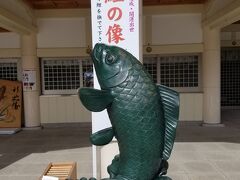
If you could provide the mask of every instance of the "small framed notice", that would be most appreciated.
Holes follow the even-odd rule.
[[[36,84],[36,70],[24,70],[23,73],[23,91],[33,91],[37,89]]]

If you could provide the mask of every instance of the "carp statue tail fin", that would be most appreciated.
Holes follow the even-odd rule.
[[[159,85],[157,85],[159,94],[160,94],[161,99],[161,103],[163,104],[164,117],[165,121],[165,130],[164,145],[163,158],[164,160],[168,160],[171,154],[176,134],[177,123],[179,118],[179,94],[175,91],[165,86]]]

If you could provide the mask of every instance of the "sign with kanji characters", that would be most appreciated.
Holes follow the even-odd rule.
[[[0,128],[20,128],[21,126],[21,121],[22,103],[22,83],[17,81],[0,80]]]
[[[34,70],[24,70],[23,73],[23,90],[26,91],[33,91],[37,89],[36,86],[36,71]]]
[[[131,53],[139,60],[139,0],[92,0],[91,4],[92,20],[92,31],[93,47],[97,43],[103,43],[117,46],[121,47],[125,49]]]
[[[139,60],[140,35],[139,22],[139,18],[140,0],[91,0],[91,6],[92,28],[92,42],[93,48],[96,43],[102,43],[116,46],[121,47],[128,51],[132,54]],[[92,113],[92,131],[95,132],[105,128],[111,126],[106,110],[96,113]],[[95,72],[94,75],[94,88],[98,89],[100,88]]]
[[[140,59],[140,32],[139,23],[140,15],[139,10],[141,6],[141,0],[91,0],[91,6],[92,28],[92,44],[93,48],[96,43],[102,43],[116,46],[121,47],[126,50],[132,54],[138,59]],[[92,131],[96,132],[107,127],[111,126],[106,110],[101,112],[97,112],[92,113]],[[97,158],[96,147],[93,146],[93,176],[97,176]],[[94,75],[94,88],[98,89],[100,88],[95,72]]]

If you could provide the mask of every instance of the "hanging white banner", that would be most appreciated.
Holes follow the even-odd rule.
[[[102,43],[121,47],[125,49],[134,55],[139,60],[139,42],[140,44],[139,35],[140,34],[139,27],[139,0],[91,0],[91,6],[92,28],[92,34],[93,48],[96,43]],[[97,131],[110,126],[110,122],[107,115],[106,111],[98,113],[92,113],[92,126],[93,132]],[[94,87],[99,89],[99,85],[95,73],[94,74]]]
[[[140,15],[141,0],[91,0],[91,6],[92,28],[92,42],[93,48],[96,43],[102,43],[121,47],[125,49],[134,55],[139,60],[140,48],[140,27],[139,23]],[[96,113],[92,113],[92,129],[93,133],[105,128],[111,126],[106,110],[101,112]],[[97,147],[93,146],[93,176],[97,177],[97,172],[101,172],[97,167],[97,153],[96,148]],[[94,88],[100,89],[95,72],[94,73]]]
[[[139,27],[139,0],[91,0],[92,25],[92,34],[93,48],[96,43],[102,43],[121,47],[125,49],[135,56],[139,60],[139,41],[140,43],[139,36],[140,32]],[[106,111],[96,113],[92,113],[92,131],[95,132],[107,127],[111,126],[108,116]],[[94,74],[94,88],[100,89],[95,72]]]

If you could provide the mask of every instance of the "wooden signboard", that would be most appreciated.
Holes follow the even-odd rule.
[[[22,103],[22,83],[17,81],[0,80],[0,128],[20,128],[21,126],[21,121]]]

